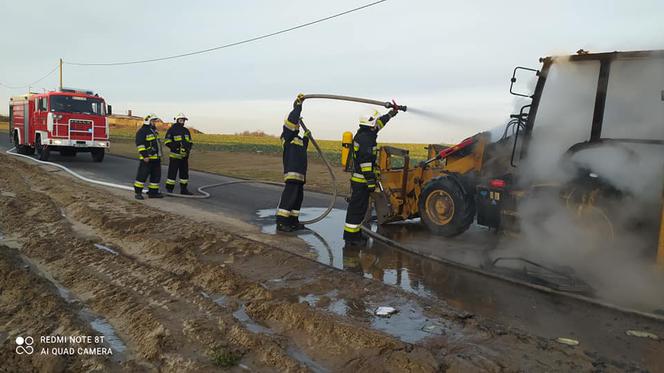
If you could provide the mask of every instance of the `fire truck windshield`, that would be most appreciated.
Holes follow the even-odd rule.
[[[75,113],[97,115],[105,115],[105,106],[103,100],[84,97],[74,96],[56,96],[50,96],[50,111],[54,112]]]

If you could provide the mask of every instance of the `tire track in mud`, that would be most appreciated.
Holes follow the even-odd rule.
[[[3,231],[16,235],[23,244],[21,251],[35,261],[97,313],[104,316],[117,331],[139,363],[148,363],[157,369],[169,371],[202,371],[215,369],[214,357],[220,350],[242,356],[242,363],[258,370],[269,369],[299,371],[324,368],[336,370],[358,370],[431,371],[444,369],[497,371],[526,369],[555,371],[588,370],[599,364],[608,372],[616,367],[604,361],[596,361],[579,351],[558,346],[548,341],[494,325],[458,312],[441,303],[425,305],[427,316],[446,321],[445,333],[411,344],[374,329],[366,307],[395,297],[403,301],[425,303],[378,283],[326,268],[294,255],[222,230],[216,225],[197,223],[181,216],[161,212],[142,203],[131,202],[104,194],[103,189],[92,188],[3,156],[16,172],[0,176],[2,188],[11,188],[16,198],[0,198]],[[298,298],[313,294],[333,294],[356,304],[356,311],[340,316],[326,311],[325,302],[309,305]],[[234,316],[241,308],[252,319],[269,327],[268,333],[253,333],[250,325]],[[119,255],[94,248],[93,243],[107,245]]]

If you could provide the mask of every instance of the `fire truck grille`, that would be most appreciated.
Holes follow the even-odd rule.
[[[70,120],[69,122],[70,128],[70,130],[79,131],[88,131],[92,126],[93,122],[88,120]]]

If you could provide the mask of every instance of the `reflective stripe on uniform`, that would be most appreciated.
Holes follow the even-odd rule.
[[[148,187],[150,189],[159,189],[159,184],[157,183],[150,183]]]
[[[355,152],[358,152],[360,147],[360,144],[356,142],[353,143]]]
[[[143,145],[139,145],[138,147],[137,145],[137,150],[140,152],[146,150],[146,147]]]
[[[157,155],[150,155],[148,158],[152,160],[160,159],[159,158],[159,156]]]
[[[188,142],[192,142],[190,137],[189,135],[185,135],[184,138],[185,141]]]
[[[383,122],[379,119],[377,121],[376,119],[376,123],[378,126],[379,130],[383,128],[384,126]]]
[[[156,136],[151,134],[152,135],[147,135],[146,138],[147,141],[152,141],[156,139]]]
[[[134,183],[134,187],[142,188],[144,187],[144,183],[139,181],[135,181]]]
[[[180,141],[182,140],[182,136],[178,135],[179,136],[175,136],[172,138],[176,141]]]
[[[188,185],[188,179],[181,179],[179,180],[180,184],[186,185],[187,183]]]
[[[299,125],[291,122],[286,119],[284,122],[284,127],[292,131],[299,131]]]
[[[296,137],[291,140],[291,144],[301,146],[303,146],[303,142],[302,139]]]
[[[284,180],[298,180],[303,181],[305,180],[305,176],[303,174],[296,172],[288,172],[284,174]]]
[[[353,224],[345,223],[344,227],[344,231],[346,231],[350,233],[355,233],[360,231],[360,229],[361,229],[359,224]]]
[[[291,210],[290,213],[291,216],[298,217],[300,215],[300,211],[298,210]]]
[[[179,159],[183,159],[184,157],[183,155],[176,153],[170,153],[169,156],[170,158]]]
[[[282,209],[278,209],[277,212],[277,216],[285,217],[289,217],[290,215],[290,211],[288,210]]]
[[[167,179],[165,182],[166,185],[175,185],[176,183],[176,181],[172,179]]]
[[[172,140],[170,139],[166,139],[164,142],[164,144],[167,144],[172,142]]]
[[[367,182],[365,177],[364,176],[364,175],[357,173],[353,173],[351,179],[351,181],[353,181],[361,183],[365,183]]]
[[[367,162],[365,163],[361,163],[360,166],[362,172],[372,171],[372,164],[371,162]]]

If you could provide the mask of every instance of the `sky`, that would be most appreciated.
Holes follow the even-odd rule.
[[[178,111],[189,115],[190,125],[208,133],[233,133],[258,130],[277,135],[297,93],[324,93],[364,97],[385,101],[395,99],[398,103],[436,114],[428,117],[411,112],[401,113],[381,132],[380,141],[442,143],[457,142],[480,131],[502,125],[515,109],[515,98],[509,94],[509,82],[514,66],[539,67],[538,58],[549,55],[572,54],[581,48],[595,52],[619,50],[664,49],[664,2],[656,0],[496,1],[389,0],[381,4],[316,25],[252,43],[200,55],[173,60],[136,65],[103,67],[63,65],[64,86],[93,89],[106,99],[116,113],[125,113],[130,109],[138,116],[153,112],[169,121]],[[57,65],[59,57],[70,62],[116,62],[159,57],[213,47],[294,26],[366,4],[372,0],[342,0],[319,2],[301,0],[185,1],[18,1],[0,0],[0,51],[0,83],[17,87],[37,80]],[[303,118],[317,138],[340,139],[342,132],[356,130],[359,116],[372,112],[374,107],[352,103],[313,100],[304,102]],[[57,72],[30,89],[37,91],[57,89]],[[27,89],[10,89],[0,86],[0,101],[7,102],[12,95],[25,93]],[[1,105],[0,113],[7,114],[7,105]]]

